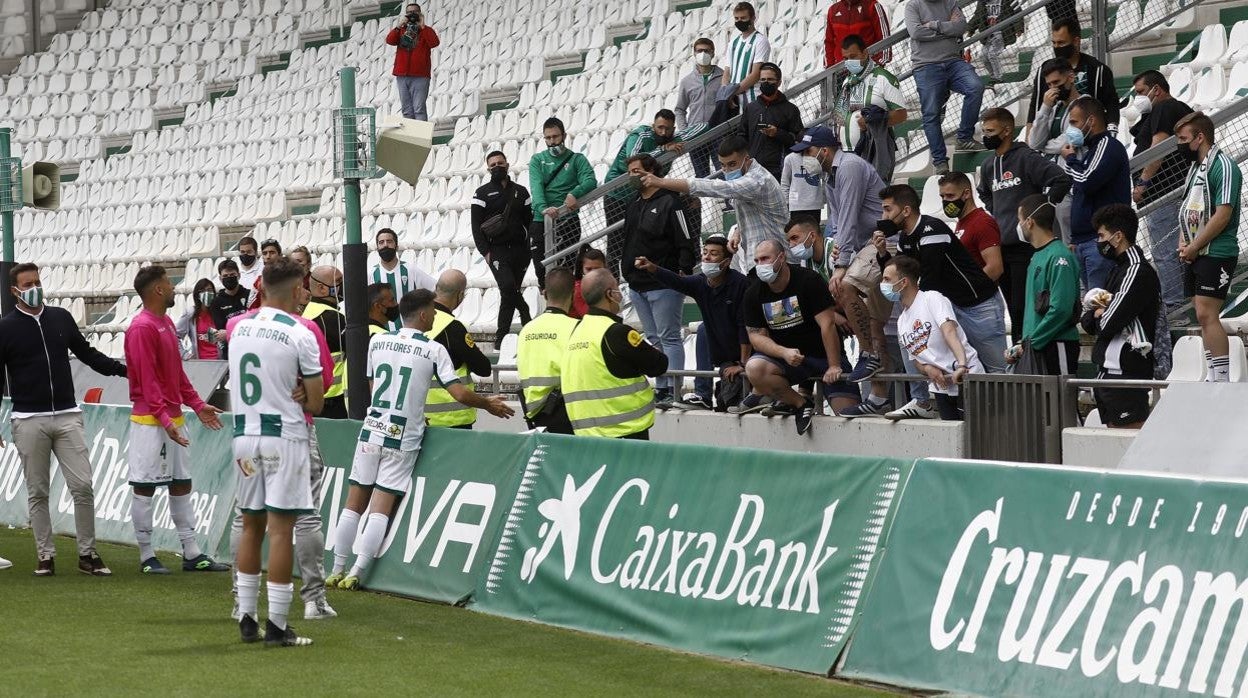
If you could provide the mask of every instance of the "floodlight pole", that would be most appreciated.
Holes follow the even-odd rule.
[[[344,177],[344,192],[346,239],[343,249],[343,268],[346,324],[345,348],[346,358],[348,415],[353,419],[362,420],[369,404],[370,396],[365,370],[368,344],[368,316],[366,286],[367,245],[362,240],[360,194],[360,180],[356,177]],[[343,122],[344,173],[358,175],[356,122],[354,116],[348,116]],[[341,107],[345,110],[356,109],[355,80],[357,70],[353,67],[342,67],[339,72],[341,92]]]
[[[0,278],[5,290],[0,295],[0,313],[6,315],[14,309],[15,299],[9,290],[9,281],[10,271],[15,264],[14,221],[13,211],[6,210],[1,215],[3,226],[3,247],[0,259]],[[11,157],[11,137],[13,132],[12,128],[0,128],[0,160],[6,160]]]

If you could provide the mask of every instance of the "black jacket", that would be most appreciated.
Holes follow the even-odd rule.
[[[1151,345],[1155,340],[1158,314],[1160,310],[1160,285],[1158,275],[1137,245],[1133,245],[1115,260],[1116,265],[1108,277],[1105,289],[1113,295],[1112,301],[1100,318],[1095,318],[1095,310],[1084,312],[1081,323],[1085,331],[1096,336],[1092,359],[1104,372],[1136,379],[1153,379],[1155,355],[1151,348],[1141,352],[1141,338]]]
[[[986,275],[952,231],[942,222],[930,216],[922,215],[913,232],[902,231],[899,237],[899,252],[919,260],[921,272],[920,289],[938,291],[949,299],[956,306],[966,308],[985,302],[997,293],[997,287]]]
[[[622,275],[630,283],[630,289],[640,292],[665,288],[651,273],[636,268],[632,261],[642,256],[662,267],[691,275],[695,256],[694,251],[697,241],[690,231],[680,196],[672,191],[660,190],[647,199],[637,196],[627,203],[624,221],[624,242],[621,254]]]
[[[477,189],[472,200],[471,211],[471,227],[475,244],[479,252],[484,256],[494,247],[528,247],[527,233],[529,224],[533,219],[530,194],[526,188],[513,181],[509,180],[506,187],[489,182]],[[492,241],[481,231],[481,224],[493,216],[504,213],[509,204],[511,208],[508,217],[507,232]]]
[[[37,319],[17,309],[0,319],[0,362],[7,376],[8,391],[12,399],[14,412],[32,413],[67,410],[78,406],[68,356],[70,351],[84,363],[102,375],[126,377],[126,365],[106,356],[86,342],[70,312],[61,308],[46,305]]]
[[[796,142],[804,128],[800,110],[785,97],[783,93],[778,93],[776,100],[768,105],[761,97],[745,106],[737,132],[749,142],[749,154],[774,176],[779,182],[784,158],[788,155],[790,147]],[[759,130],[759,124],[777,126],[777,133],[775,137],[768,137]]]
[[[471,373],[483,377],[491,376],[492,370],[492,365],[490,361],[475,344],[463,323],[457,319],[450,322],[442,332],[433,339],[441,344],[447,349],[452,362],[456,369],[465,366]],[[451,315],[455,314],[444,305],[435,302],[435,308]]]
[[[668,370],[668,360],[665,354],[644,340],[636,330],[623,323],[621,318],[607,311],[592,307],[587,311],[587,315],[601,315],[611,319],[616,323],[605,332],[601,345],[605,366],[611,374],[619,378],[633,378],[643,376],[658,377]]]

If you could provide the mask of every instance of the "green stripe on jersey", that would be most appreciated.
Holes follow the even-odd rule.
[[[245,416],[241,414],[233,414],[234,425],[233,434],[236,437],[245,436],[246,420]]]
[[[280,437],[283,435],[282,428],[282,416],[275,414],[259,414],[261,436],[269,436]]]
[[[288,315],[284,314],[273,314],[272,320],[281,324],[289,326],[297,326],[297,321]]]

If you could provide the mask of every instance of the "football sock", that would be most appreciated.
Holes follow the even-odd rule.
[[[383,543],[389,519],[387,515],[380,513],[371,513],[368,517],[363,533],[357,541],[354,552],[357,556],[350,575],[359,577],[378,554]]]
[[[877,396],[872,393],[868,395],[868,403],[874,406],[882,406],[888,402],[888,398],[885,396]]]
[[[152,497],[133,494],[132,499],[131,516],[139,549],[141,562],[155,556],[155,552],[151,542],[152,530]]]
[[[240,613],[256,618],[260,579],[260,574],[248,574],[236,571],[236,580],[238,591],[238,600]]]
[[[1214,379],[1214,371],[1213,358],[1211,352],[1205,349],[1204,355],[1207,371],[1205,381],[1211,383]]]
[[[184,559],[191,560],[198,558],[202,553],[195,536],[196,518],[191,503],[191,494],[174,496],[170,495],[169,500],[170,514],[175,524],[182,546]]]
[[[335,532],[334,541],[334,561],[332,573],[336,574],[342,572],[346,567],[348,558],[354,545],[361,517],[359,513],[349,509],[344,509],[341,513]]]
[[[1215,356],[1211,358],[1211,373],[1213,382],[1229,382],[1229,356]]]
[[[293,597],[293,583],[280,584],[271,581],[267,582],[269,612],[268,616],[270,621],[279,628],[285,630],[287,623],[287,617],[290,604]]]

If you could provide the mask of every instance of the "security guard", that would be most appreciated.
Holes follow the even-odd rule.
[[[339,306],[342,295],[342,272],[331,266],[319,266],[312,270],[309,279],[309,288],[311,300],[304,309],[303,316],[316,323],[324,334],[334,367],[332,379],[325,382],[325,401],[321,414],[323,418],[344,419],[348,417],[345,399],[346,369],[345,338],[345,318]]]
[[[567,315],[572,303],[575,281],[571,270],[559,266],[548,271],[546,277],[545,297],[547,306],[545,311],[522,328],[517,349],[517,364],[526,419],[530,427],[545,427],[549,433],[573,434],[560,388],[560,369],[567,343],[577,320]]]
[[[654,393],[646,376],[656,377],[667,371],[668,359],[662,352],[645,342],[640,333],[624,324],[619,316],[621,296],[616,279],[606,268],[589,272],[582,280],[581,291],[590,309],[572,331],[561,368],[562,389],[570,421],[576,435],[649,440],[649,428],[654,424]]]
[[[435,316],[430,333],[434,340],[440,343],[447,349],[458,376],[469,390],[476,390],[469,373],[484,377],[491,375],[492,366],[489,360],[474,343],[465,326],[452,313],[463,302],[467,285],[467,278],[461,271],[450,269],[440,275],[435,288]],[[476,420],[476,409],[459,403],[443,388],[432,386],[428,392],[425,412],[429,425],[467,429],[471,429]]]

